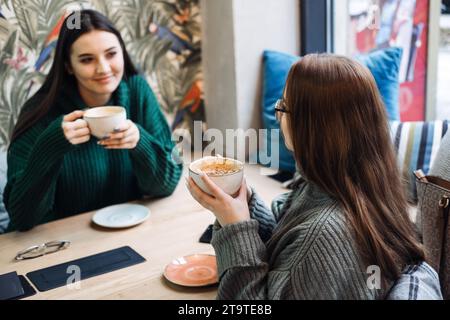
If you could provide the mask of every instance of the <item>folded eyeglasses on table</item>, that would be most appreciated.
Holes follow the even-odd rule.
[[[47,254],[56,252],[65,249],[70,246],[70,241],[62,240],[57,241],[53,241],[38,245],[30,247],[21,251],[16,254],[15,260],[33,259]]]

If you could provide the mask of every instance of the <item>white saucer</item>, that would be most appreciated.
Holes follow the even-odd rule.
[[[92,218],[92,221],[98,225],[109,228],[125,228],[129,227],[134,226],[143,222],[150,216],[150,210],[146,207],[141,205],[133,204],[120,204],[103,208],[97,211]]]

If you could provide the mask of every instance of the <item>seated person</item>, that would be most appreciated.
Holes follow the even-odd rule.
[[[449,129],[443,138],[440,145],[439,150],[433,163],[430,171],[430,175],[437,176],[450,181],[450,131]]]
[[[52,67],[42,87],[24,106],[14,130],[8,153],[7,183],[4,195],[4,201],[11,220],[8,230],[27,230],[38,224],[111,205],[138,199],[143,196],[160,197],[171,195],[177,185],[183,168],[172,157],[173,144],[170,130],[153,93],[145,80],[139,76],[128,55],[121,35],[103,15],[91,10],[84,10],[67,17],[60,32]],[[105,105],[117,105],[126,108],[128,120],[120,125],[112,134],[99,141],[91,137],[87,123],[82,117],[85,109]],[[80,28],[69,28],[66,21],[78,13],[80,17]]]
[[[218,299],[384,299],[402,274],[418,268],[427,280],[415,284],[414,288],[421,292],[420,297],[441,298],[438,278],[435,271],[425,263],[424,251],[414,232],[413,225],[408,216],[408,206],[390,137],[385,109],[373,77],[368,69],[348,58],[324,54],[305,56],[290,69],[282,100],[277,103],[276,112],[288,149],[293,151],[301,176],[296,182],[292,192],[276,199],[270,211],[252,189],[248,189],[244,180],[237,197],[228,196],[203,173],[202,179],[214,195],[205,194],[190,177],[188,187],[193,197],[202,205],[213,212],[217,219],[212,241],[216,253],[220,280]],[[428,288],[436,291],[426,295]],[[395,290],[395,296],[401,295]]]

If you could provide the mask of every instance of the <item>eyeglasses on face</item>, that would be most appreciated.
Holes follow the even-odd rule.
[[[70,242],[65,240],[55,241],[48,242],[43,244],[30,247],[17,253],[15,260],[20,260],[37,258],[46,254],[53,253],[64,249],[70,246]]]
[[[277,121],[281,121],[282,114],[285,113],[289,113],[289,112],[286,107],[286,104],[284,99],[278,99],[275,105],[275,113]]]

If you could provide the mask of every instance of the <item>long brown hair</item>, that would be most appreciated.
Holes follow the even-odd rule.
[[[292,139],[295,157],[306,178],[337,199],[342,205],[361,254],[366,264],[379,266],[384,280],[396,280],[404,266],[424,260],[424,251],[416,237],[413,225],[408,216],[408,206],[404,189],[401,181],[394,150],[390,137],[385,107],[370,71],[357,62],[345,57],[327,54],[312,54],[304,57],[291,68],[285,88],[285,102],[289,112],[287,120]]]
[[[124,77],[126,78],[138,73],[127,51],[122,36],[109,19],[97,11],[85,9],[87,10],[75,11],[66,17],[59,33],[57,45],[55,51],[53,63],[49,72],[41,88],[27,101],[23,107],[11,138],[11,143],[36,123],[48,113],[56,100],[58,93],[64,85],[76,82],[74,76],[69,74],[66,67],[70,64],[70,51],[73,43],[84,34],[94,30],[100,30],[113,33],[118,39],[123,52],[124,62]],[[79,17],[79,26],[71,28],[69,22],[75,17]]]

